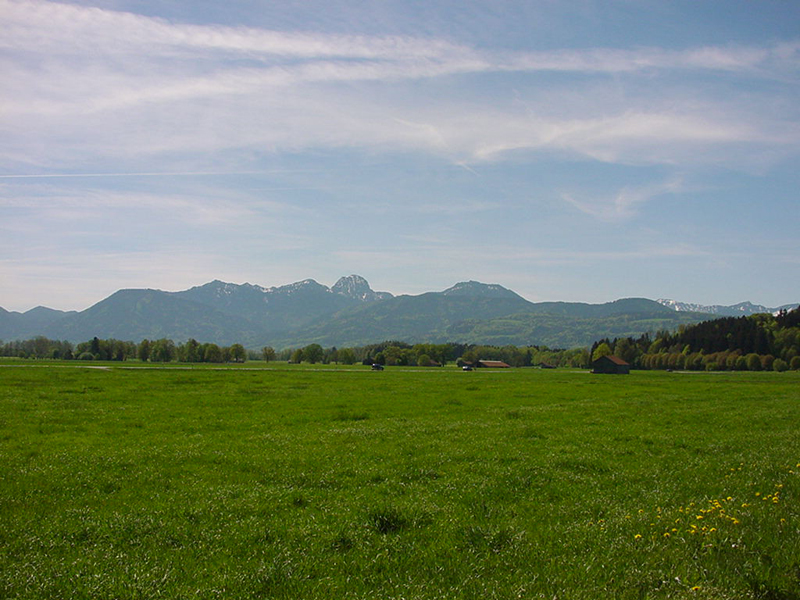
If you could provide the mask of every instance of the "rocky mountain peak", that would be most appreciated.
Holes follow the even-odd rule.
[[[366,279],[356,274],[353,274],[345,277],[342,277],[332,286],[331,291],[338,294],[363,301],[371,301],[383,299],[391,296],[391,294],[373,291]]]

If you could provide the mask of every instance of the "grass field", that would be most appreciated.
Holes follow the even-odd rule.
[[[693,373],[635,372],[629,376],[594,376],[584,372],[522,370],[461,372],[450,368],[372,372],[365,368],[178,369],[31,367],[15,363],[0,367],[0,597],[7,598],[715,598],[798,599],[800,590],[800,373]]]

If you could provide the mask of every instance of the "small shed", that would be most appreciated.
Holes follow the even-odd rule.
[[[599,358],[592,363],[592,373],[609,374],[629,374],[630,370],[630,364],[623,360],[613,355],[607,355]]]
[[[506,363],[501,361],[489,360],[479,360],[476,365],[477,367],[484,368],[510,368],[510,365]]]

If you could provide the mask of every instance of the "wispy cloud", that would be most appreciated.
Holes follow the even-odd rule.
[[[501,160],[520,151],[556,151],[609,162],[684,164],[712,155],[711,160],[736,162],[743,152],[739,145],[759,144],[770,157],[798,151],[800,131],[792,102],[774,103],[782,108],[765,113],[746,103],[716,91],[713,83],[689,91],[673,86],[669,75],[679,71],[736,73],[744,77],[771,77],[787,86],[797,77],[800,42],[765,46],[708,46],[678,50],[656,48],[561,50],[534,52],[480,49],[439,39],[405,36],[355,36],[183,24],[135,14],[36,0],[0,0],[0,44],[7,52],[1,65],[6,82],[0,95],[0,128],[6,140],[0,158],[17,168],[73,168],[82,163],[109,163],[143,157],[171,158],[196,153],[222,153],[242,150],[277,151],[344,147],[433,153],[465,166],[487,160]],[[525,103],[523,111],[509,97],[485,96],[484,76],[523,73],[533,83],[540,74],[562,73],[566,80],[521,90]],[[790,98],[793,94],[779,88],[771,98]],[[623,89],[617,98],[597,88]],[[658,77],[643,89],[639,77],[652,78]]]
[[[561,193],[562,199],[582,212],[607,222],[615,222],[627,220],[636,215],[640,207],[650,201],[671,194],[676,194],[684,191],[684,184],[681,178],[676,178],[665,181],[643,186],[632,186],[624,187],[611,197],[578,197],[571,193]]]

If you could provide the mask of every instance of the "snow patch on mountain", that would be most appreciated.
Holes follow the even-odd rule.
[[[332,292],[362,301],[367,302],[385,299],[393,297],[389,292],[376,292],[372,290],[367,280],[359,275],[353,274],[345,277],[342,277],[330,288]]]
[[[776,314],[781,310],[788,310],[796,306],[790,304],[772,308],[757,304],[747,301],[732,305],[705,305],[685,302],[669,299],[658,299],[657,302],[669,308],[678,312],[695,312],[711,314],[719,316],[746,316],[765,313]]]

